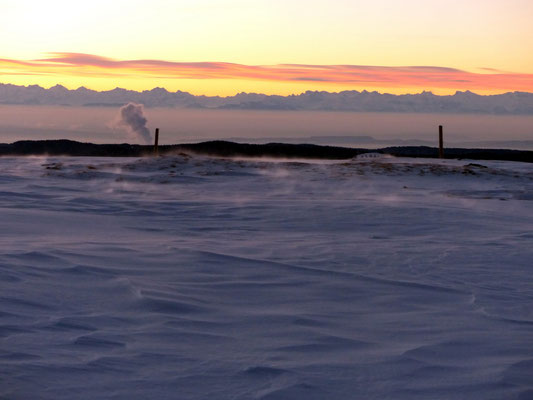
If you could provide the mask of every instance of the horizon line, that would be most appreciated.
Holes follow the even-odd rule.
[[[289,94],[272,94],[250,91],[242,91],[232,95],[218,95],[194,94],[188,91],[179,90],[173,91],[168,89],[163,86],[155,86],[149,89],[138,90],[117,86],[112,89],[107,89],[103,90],[93,89],[84,85],[78,86],[71,86],[59,83],[49,85],[33,84],[21,85],[8,82],[0,82],[0,86],[12,86],[27,89],[34,87],[49,91],[54,88],[62,88],[70,92],[74,92],[83,89],[97,93],[106,93],[118,90],[139,93],[151,92],[155,90],[163,90],[170,94],[184,93],[195,97],[226,98],[231,98],[240,95],[258,95],[270,97],[285,97],[300,96],[307,93],[337,94],[348,93],[389,95],[398,97],[403,96],[428,94],[437,97],[450,97],[459,94],[471,94],[482,97],[491,97],[509,94],[528,94],[533,95],[533,91],[511,90],[493,94],[483,94],[469,89],[463,90],[457,90],[452,94],[436,94],[431,90],[426,89],[416,92],[408,92],[396,94],[384,91],[361,89],[363,90],[349,89],[337,91],[321,90],[313,90],[309,89]]]

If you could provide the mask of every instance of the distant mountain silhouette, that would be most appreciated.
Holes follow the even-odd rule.
[[[0,84],[0,104],[86,106],[102,106],[117,107],[130,102],[142,104],[148,107],[197,108],[250,110],[303,110],[373,112],[459,113],[505,114],[516,115],[533,115],[533,93],[517,92],[485,96],[469,92],[457,92],[453,95],[439,96],[429,92],[414,94],[395,95],[363,91],[344,91],[337,93],[310,91],[301,94],[285,96],[250,93],[240,93],[234,96],[225,97],[215,96],[196,96],[183,91],[170,92],[163,88],[155,88],[151,90],[139,92],[117,88],[112,90],[100,92],[81,87],[73,91],[59,85],[46,89],[36,85],[20,86],[9,84]]]

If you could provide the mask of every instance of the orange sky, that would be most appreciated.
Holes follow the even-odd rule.
[[[383,88],[389,91],[402,91],[406,88],[448,90],[469,90],[493,92],[510,91],[533,91],[533,74],[510,73],[496,70],[487,70],[482,73],[474,73],[451,68],[435,67],[393,67],[342,65],[320,65],[286,64],[261,66],[213,62],[173,62],[162,60],[118,60],[86,54],[72,53],[56,53],[45,59],[27,61],[4,59],[0,59],[0,69],[17,74],[21,77],[36,76],[40,79],[47,78],[52,80],[66,77],[78,80],[97,80],[118,82],[130,79],[147,82],[166,82],[170,80],[197,81],[205,82],[231,80],[237,82],[242,81],[293,84],[339,90],[348,87],[374,87]]]
[[[410,93],[428,90],[441,94],[470,90],[480,93],[500,93],[508,91],[533,91],[533,27],[533,3],[529,0],[402,0],[376,0],[372,2],[360,0],[257,0],[253,2],[241,0],[154,0],[149,2],[137,0],[93,1],[89,4],[62,0],[39,2],[24,0],[3,0],[0,18],[0,35],[3,39],[0,61],[0,82],[23,85],[36,84],[47,87],[59,84],[72,88],[83,86],[98,90],[120,87],[137,90],[164,87],[171,91],[182,90],[196,94],[229,95],[242,91],[284,95],[309,90],[375,90],[393,93]]]

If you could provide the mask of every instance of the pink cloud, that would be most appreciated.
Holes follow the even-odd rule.
[[[401,66],[397,67],[383,66],[287,64],[271,65],[248,65],[219,62],[176,62],[161,60],[117,60],[90,54],[74,53],[51,53],[50,57],[31,61],[4,59],[0,59],[0,73],[35,74],[46,74],[111,77],[130,76],[182,79],[237,79],[288,82],[302,81],[357,86],[367,86],[388,88],[409,87],[484,90],[510,90],[533,91],[533,74],[526,74],[503,72],[487,68],[483,70],[487,73],[470,72],[457,69],[437,66]]]

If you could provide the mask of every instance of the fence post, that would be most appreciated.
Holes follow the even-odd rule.
[[[439,158],[444,158],[443,137],[443,126],[441,125],[439,125]]]
[[[154,149],[154,155],[157,156],[159,155],[158,147],[159,137],[159,128],[156,128],[155,132]]]

